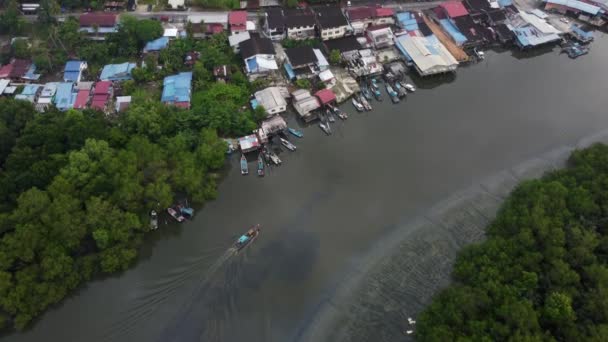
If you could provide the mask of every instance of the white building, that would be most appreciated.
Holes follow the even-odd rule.
[[[344,37],[347,33],[350,34],[351,30],[349,25],[340,8],[332,6],[319,6],[314,9],[315,13],[316,21],[320,36],[322,40],[329,40]]]
[[[287,104],[278,87],[269,87],[255,93],[254,95],[259,105],[263,106],[269,117],[280,113],[286,111]]]
[[[420,37],[407,35],[401,35],[396,40],[396,45],[405,57],[407,61],[412,62],[420,75],[423,76],[454,71],[458,65],[457,61],[439,41],[430,41],[424,37]]]

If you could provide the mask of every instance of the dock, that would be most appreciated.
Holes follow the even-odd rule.
[[[438,39],[447,49],[454,57],[458,62],[465,62],[469,61],[469,57],[464,50],[460,47],[444,32],[442,28],[437,25],[434,21],[425,14],[422,15],[424,21],[433,33]]]

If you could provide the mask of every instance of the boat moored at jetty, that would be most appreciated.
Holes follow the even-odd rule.
[[[259,235],[261,231],[261,226],[258,224],[249,229],[246,233],[240,236],[234,244],[234,246],[238,252],[254,241]]]
[[[243,175],[247,175],[248,173],[248,166],[246,156],[245,158],[244,153],[241,157],[240,162],[241,174]]]
[[[326,111],[326,115],[329,122],[334,123],[336,121],[332,111],[328,108]]]
[[[259,177],[264,177],[265,173],[264,166],[264,160],[263,155],[261,152],[258,156],[258,162],[257,173]]]
[[[353,97],[352,99],[352,103],[356,110],[360,112],[364,110],[364,108],[363,106],[358,100]]]
[[[302,131],[291,128],[288,128],[289,133],[296,137],[301,138],[303,137],[303,133]]]
[[[291,151],[295,151],[296,150],[296,146],[286,139],[285,139],[281,137],[280,136],[280,140],[281,144],[289,150]]]
[[[330,135],[332,134],[331,129],[328,123],[321,122],[320,121],[319,126],[326,134],[326,135]]]
[[[348,119],[348,115],[343,111],[337,107],[334,106],[330,106],[331,110],[341,119],[344,120]]]
[[[398,95],[393,88],[389,83],[386,83],[386,88],[387,92],[391,98],[391,100],[394,102],[392,103],[397,103],[400,101]]]
[[[364,96],[360,95],[358,98],[359,101],[366,111],[371,111],[372,109],[372,107],[369,102]]]

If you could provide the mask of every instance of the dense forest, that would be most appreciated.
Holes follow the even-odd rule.
[[[416,334],[418,341],[608,341],[608,146],[599,144],[572,154],[566,169],[553,172],[540,179],[523,182],[512,193],[487,231],[487,240],[480,244],[469,247],[460,252],[453,271],[454,283],[439,294],[419,318]]]
[[[4,12],[0,18],[12,20],[19,26],[0,26],[0,30],[11,34],[28,36],[29,40],[17,40],[9,54],[2,56],[5,61],[12,57],[31,57],[44,74],[59,75],[67,58],[81,58],[90,64],[85,79],[94,80],[105,63],[137,62],[138,67],[133,70],[133,80],[122,82],[118,88],[122,95],[131,95],[133,100],[128,110],[118,116],[109,116],[93,110],[69,110],[63,113],[52,107],[40,115],[29,102],[0,98],[0,327],[22,329],[51,305],[59,302],[78,286],[96,275],[124,270],[134,262],[145,233],[149,230],[148,214],[151,209],[162,211],[176,200],[186,198],[199,205],[216,196],[217,171],[224,165],[226,143],[218,137],[249,133],[265,115],[263,108],[253,111],[247,105],[251,91],[265,85],[261,81],[251,85],[241,71],[241,62],[228,45],[226,35],[220,35],[204,40],[185,38],[174,41],[158,54],[141,57],[141,49],[146,42],[162,35],[161,23],[151,20],[137,20],[127,15],[121,16],[120,30],[103,41],[89,41],[78,30],[78,22],[72,17],[63,22],[41,20],[33,24],[24,22],[20,16]],[[163,77],[185,70],[193,71],[192,109],[187,110],[162,105],[159,100]],[[227,65],[231,72],[229,83],[215,82],[212,70],[217,65]],[[198,57],[193,66],[184,65],[185,56],[194,54]]]

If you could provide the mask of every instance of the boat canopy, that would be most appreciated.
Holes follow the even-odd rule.
[[[238,240],[239,243],[243,243],[245,242],[249,239],[246,235],[242,235]]]

